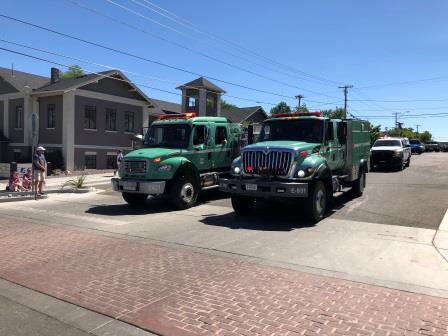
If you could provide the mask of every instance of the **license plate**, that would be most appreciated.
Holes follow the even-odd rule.
[[[300,196],[307,196],[308,192],[308,190],[307,186],[297,186],[295,187],[291,187],[290,192],[292,194]]]
[[[255,184],[246,184],[246,190],[251,191],[257,191],[257,185]]]
[[[132,191],[136,191],[137,187],[137,183],[135,182],[123,182],[122,187],[123,185],[123,190]]]

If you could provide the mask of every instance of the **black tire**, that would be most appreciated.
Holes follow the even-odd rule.
[[[130,205],[133,206],[138,206],[143,205],[148,196],[147,194],[128,193],[124,192],[122,194],[123,199]]]
[[[360,175],[360,177],[356,180],[352,182],[352,188],[351,190],[353,197],[357,198],[362,196],[366,185],[366,174],[365,172],[361,172]]]
[[[198,185],[196,181],[191,174],[186,173],[182,173],[178,178],[174,180],[171,186],[169,194],[170,200],[173,205],[176,209],[181,210],[187,209],[195,205],[198,197],[199,189]]]
[[[400,171],[404,170],[405,163],[404,162],[402,158],[400,162],[401,163],[397,166],[397,170]]]
[[[374,171],[375,170],[375,166],[372,160],[370,163],[370,171]]]
[[[241,216],[246,216],[250,214],[253,210],[255,205],[255,199],[254,197],[246,196],[237,196],[233,195],[232,197],[231,195],[231,200],[232,206],[236,215]]]
[[[305,211],[307,219],[314,223],[318,222],[324,218],[327,208],[328,200],[327,193],[325,185],[322,181],[319,181],[311,188],[309,197],[306,202],[305,207],[306,205]]]
[[[410,167],[411,159],[411,157],[409,157],[407,161],[405,166],[408,167]]]

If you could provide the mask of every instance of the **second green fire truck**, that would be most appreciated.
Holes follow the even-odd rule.
[[[220,179],[220,189],[230,194],[234,211],[240,215],[248,215],[254,208],[258,199],[270,199],[301,204],[306,215],[311,221],[316,222],[323,218],[333,194],[343,188],[350,187],[355,196],[360,196],[364,191],[369,164],[369,154],[370,146],[369,123],[361,120],[340,120],[321,117],[319,113],[277,114],[264,122],[257,142],[242,149],[241,155],[233,161],[230,173],[233,177]]]

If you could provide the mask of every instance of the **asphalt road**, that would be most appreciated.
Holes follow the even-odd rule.
[[[448,153],[426,153],[422,155],[413,155],[410,167],[402,171],[390,170],[385,170],[370,172],[367,177],[367,185],[364,195],[357,199],[352,199],[348,193],[336,195],[334,205],[328,215],[331,218],[420,228],[437,229],[448,206]],[[288,205],[263,203],[257,210],[259,218],[270,217],[278,221],[279,213],[289,218],[297,217],[298,222],[303,225],[307,225],[300,217],[295,208]],[[231,208],[230,198],[216,190],[207,192],[201,195],[199,200],[200,204],[206,204]],[[146,209],[151,212],[170,211],[169,206],[164,198],[156,198],[147,200]],[[107,186],[104,191],[104,195],[120,197]]]

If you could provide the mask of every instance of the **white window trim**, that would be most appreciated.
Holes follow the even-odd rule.
[[[95,131],[93,132],[98,131],[97,127],[96,129],[91,129],[85,128],[82,130],[87,131]]]
[[[85,155],[96,156],[97,154],[97,152],[93,152],[87,151],[83,154]]]
[[[110,133],[118,133],[118,130],[110,130],[106,129],[105,132]]]

